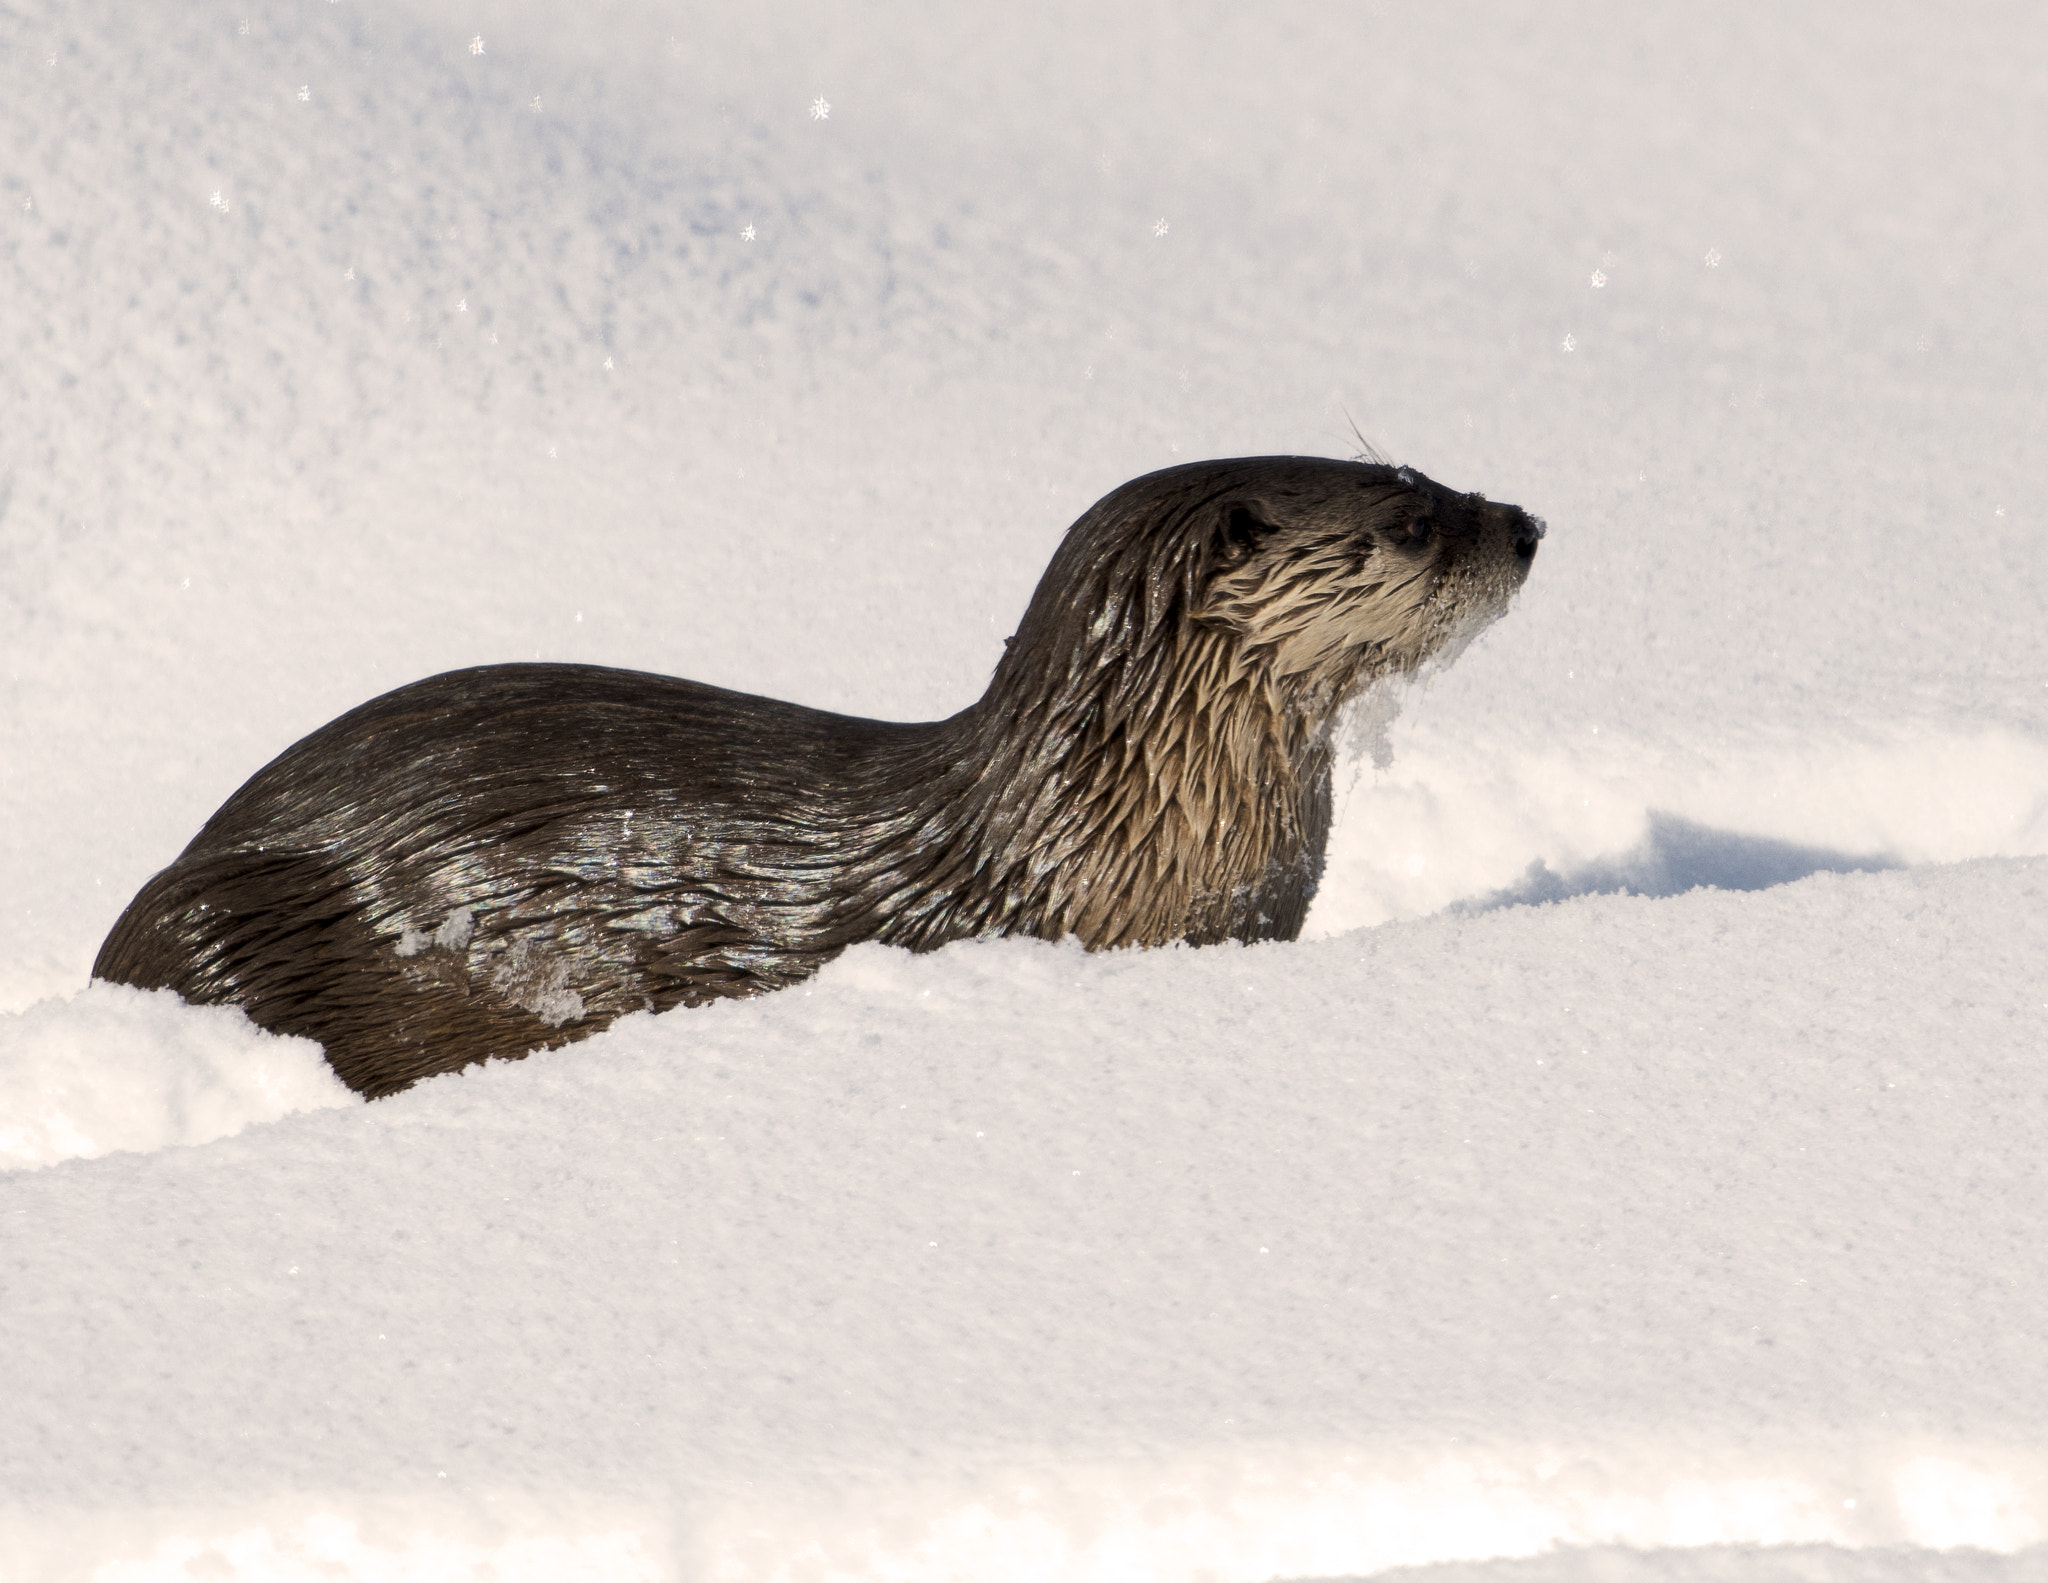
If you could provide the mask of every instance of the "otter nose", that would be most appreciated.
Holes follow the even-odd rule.
[[[1521,570],[1525,573],[1533,561],[1539,542],[1546,533],[1546,523],[1519,507],[1503,503],[1488,503],[1484,508],[1493,531],[1502,535],[1506,539]]]

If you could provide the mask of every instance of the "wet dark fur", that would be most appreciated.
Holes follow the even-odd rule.
[[[1331,735],[1337,708],[1369,680],[1413,668],[1501,612],[1525,573],[1543,529],[1535,519],[1383,464],[1265,457],[1179,466],[1123,485],[1086,513],[1065,536],[982,700],[945,721],[905,725],[850,718],[656,675],[572,665],[493,665],[431,677],[372,700],[303,739],[257,773],[135,898],[100,950],[95,976],[242,1006],[261,1026],[318,1040],[343,1081],[375,1097],[429,1075],[590,1035],[621,1014],[753,994],[798,982],[851,942],[874,939],[921,950],[975,935],[1078,936],[1088,947],[1295,937],[1319,882],[1330,819]]]

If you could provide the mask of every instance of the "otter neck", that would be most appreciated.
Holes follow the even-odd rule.
[[[1291,935],[1300,923],[1271,916],[1279,892],[1313,892],[1326,832],[1331,701],[1312,698],[1250,659],[1234,637],[1189,625],[1144,649],[1058,657],[1011,648],[980,702],[938,726],[927,763],[938,771],[920,786],[905,784],[921,872],[910,873],[901,844],[878,880],[902,908],[879,937],[915,947],[992,931],[1078,938],[1092,948]]]

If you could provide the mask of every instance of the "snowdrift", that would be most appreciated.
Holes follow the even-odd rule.
[[[2042,1048],[2048,1024],[2048,557],[2042,549],[2041,38],[1998,7],[1652,15],[1620,6],[937,8],[402,7],[347,0],[146,13],[80,0],[0,16],[0,877],[0,1574],[8,1578],[832,1578],[2023,1579],[2048,1568]],[[1349,451],[1351,419],[1388,454],[1546,516],[1552,530],[1517,609],[1441,676],[1359,710],[1328,877],[1302,943],[1110,956],[1021,941],[846,956],[802,991],[658,1019],[362,1106],[317,1056],[219,1009],[86,982],[95,948],[129,896],[251,771],[303,733],[388,686],[455,665],[543,657],[653,669],[865,715],[929,719],[975,698],[1063,526],[1123,479],[1198,455]]]

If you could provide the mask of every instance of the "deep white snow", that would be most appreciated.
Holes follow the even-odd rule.
[[[2040,493],[2048,472],[2048,32],[2028,6],[1223,5],[560,6],[293,0],[145,8],[33,0],[0,27],[0,1166],[0,1578],[934,1579],[2011,1580],[2048,1576],[2048,1182],[2048,629]],[[86,981],[97,944],[132,894],[269,755],[374,692],[449,666],[539,656],[647,668],[871,716],[934,717],[975,697],[1065,524],[1126,477],[1201,455],[1351,451],[1351,422],[1389,455],[1546,516],[1552,529],[1517,608],[1442,675],[1360,711],[1326,886],[1300,944],[1103,956],[1028,941],[847,954],[804,990],[656,1019],[362,1106],[304,1042],[267,1036],[233,1011]]]

